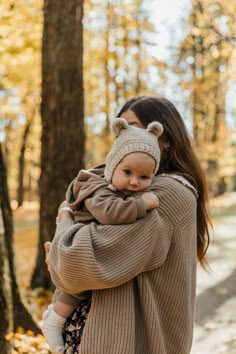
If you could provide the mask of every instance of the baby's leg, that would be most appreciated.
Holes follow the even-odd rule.
[[[63,328],[67,317],[71,314],[75,307],[66,304],[57,300],[54,305],[49,315],[45,313],[43,316],[43,320],[42,331],[50,348],[53,353],[64,353],[64,343],[62,333]]]
[[[58,315],[63,317],[65,318],[69,317],[72,312],[75,308],[74,306],[66,304],[58,300],[56,300],[56,302],[54,304],[54,310]]]

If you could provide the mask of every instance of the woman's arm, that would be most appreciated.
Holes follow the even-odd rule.
[[[91,289],[100,289],[118,286],[130,280],[142,272],[153,269],[163,264],[167,256],[171,242],[173,227],[170,221],[160,216],[157,210],[153,210],[143,219],[141,219],[132,224],[112,226],[110,225],[99,225],[94,222],[79,229],[77,225],[73,225],[70,220],[64,220],[58,224],[56,234],[51,246],[49,257],[50,263],[50,270],[53,282],[62,289],[71,293],[76,293]]]

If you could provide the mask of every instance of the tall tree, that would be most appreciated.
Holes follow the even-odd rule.
[[[83,115],[84,107],[82,66],[83,66],[83,45],[82,38],[83,0],[44,0],[44,19],[42,61],[42,103],[41,107],[42,121],[42,144],[40,190],[40,232],[37,261],[32,280],[32,287],[45,286],[50,286],[49,275],[45,265],[44,243],[53,237],[55,230],[55,220],[59,204],[65,199],[65,192],[70,182],[84,165],[84,148],[85,140]]]
[[[22,142],[20,151],[19,164],[19,172],[18,170],[19,175],[18,180],[18,184],[17,197],[18,207],[22,206],[24,198],[24,181],[25,161],[25,153],[27,140],[30,130],[30,123],[32,122],[27,122],[27,123],[25,127]]]
[[[13,331],[13,310],[12,312],[13,304],[11,288],[10,271],[9,267],[7,250],[5,242],[5,233],[0,232],[0,310],[2,314],[0,324],[0,347],[3,354],[11,354],[11,347],[10,343],[6,340],[6,336],[8,333]],[[2,163],[2,155],[0,150],[0,160]],[[1,185],[3,183],[0,181]]]

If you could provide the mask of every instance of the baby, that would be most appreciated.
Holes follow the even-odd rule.
[[[163,129],[160,123],[154,122],[148,125],[147,129],[141,129],[133,126],[129,126],[125,120],[121,118],[117,118],[113,121],[112,130],[116,136],[116,140],[106,158],[106,164],[104,172],[104,178],[101,174],[102,169],[94,169],[89,171],[81,170],[76,178],[70,185],[66,194],[67,205],[64,209],[69,211],[73,214],[75,222],[82,224],[95,221],[101,224],[128,224],[146,216],[147,211],[158,207],[159,203],[157,195],[152,192],[145,191],[151,184],[156,173],[159,167],[160,157],[160,152],[158,142],[158,137],[162,134]],[[62,332],[66,319],[78,305],[79,301],[91,295],[91,291],[81,294],[73,295],[62,292],[56,293],[54,300],[54,304],[49,306],[49,309],[43,314],[43,324],[42,329],[51,350],[55,353],[64,353],[64,344]]]

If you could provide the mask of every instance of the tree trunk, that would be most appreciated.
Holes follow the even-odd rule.
[[[9,265],[7,259],[8,261],[7,250],[5,244],[4,234],[0,232],[0,310],[1,314],[0,329],[0,342],[1,354],[11,354],[11,346],[9,342],[4,338],[7,334],[13,331],[13,308],[12,310],[13,305],[11,289],[11,285]]]
[[[22,142],[19,160],[19,167],[18,186],[17,197],[18,207],[22,206],[23,202],[24,190],[24,180],[25,160],[25,154],[26,144],[30,129],[31,123],[32,122],[27,122],[24,132]]]
[[[82,54],[83,50],[82,37],[83,0],[44,0],[44,22],[42,68],[42,103],[41,107],[42,119],[42,144],[40,190],[40,233],[36,266],[32,278],[32,287],[44,286],[48,288],[51,284],[49,274],[45,265],[44,242],[52,239],[55,231],[55,220],[59,204],[65,199],[65,192],[69,184],[83,166],[85,140],[83,114],[84,109],[82,63]]]
[[[14,231],[13,230],[13,220],[7,183],[7,171],[5,162],[3,156],[2,147],[0,143],[0,206],[2,217],[4,233],[1,235],[0,244],[1,248],[0,259],[0,276],[2,297],[0,297],[0,312],[4,315],[1,319],[1,323],[4,327],[5,331],[13,327],[13,331],[18,327],[22,327],[26,330],[30,329],[36,333],[40,333],[41,332],[35,321],[30,314],[26,305],[20,295],[19,288],[17,282],[14,263],[13,238]]]

